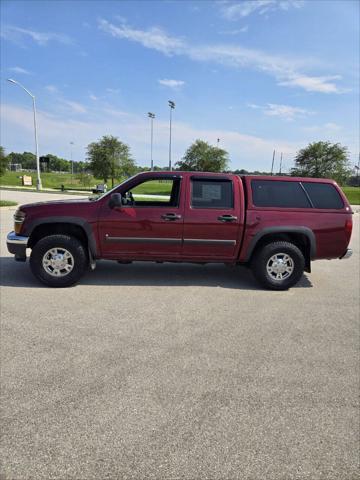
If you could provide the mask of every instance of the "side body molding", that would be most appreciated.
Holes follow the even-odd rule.
[[[265,228],[256,233],[249,245],[245,261],[249,261],[258,241],[266,235],[272,234],[291,233],[300,234],[304,235],[308,238],[310,246],[310,258],[313,259],[316,257],[316,238],[314,233],[311,229],[307,227],[291,226],[277,226]]]
[[[76,225],[82,228],[85,232],[88,240],[88,244],[91,252],[96,258],[97,254],[97,246],[95,237],[91,225],[84,219],[80,217],[64,216],[53,216],[55,217],[40,218],[35,220],[27,225],[24,234],[30,237],[35,228],[41,225],[48,224],[59,224],[63,223]]]

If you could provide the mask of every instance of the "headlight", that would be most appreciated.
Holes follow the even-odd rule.
[[[25,213],[19,209],[15,211],[14,218],[14,230],[16,234],[19,234],[21,230],[22,225],[25,219]]]

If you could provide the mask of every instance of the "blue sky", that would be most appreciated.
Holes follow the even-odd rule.
[[[138,165],[148,165],[150,132],[147,111],[154,111],[154,159],[156,164],[166,167],[168,160],[169,116],[167,100],[176,101],[173,119],[173,161],[180,159],[189,145],[198,137],[215,145],[218,137],[222,147],[229,151],[232,168],[269,170],[273,149],[283,153],[285,168],[291,168],[296,151],[313,141],[328,140],[348,146],[352,165],[358,161],[359,144],[359,1],[341,1],[262,0],[256,1],[88,1],[5,1],[1,2],[1,142],[7,152],[34,150],[31,99],[18,87],[5,81],[9,77],[21,82],[37,97],[40,154],[51,153],[70,159],[70,142],[74,142],[73,155],[76,160],[84,160],[86,144],[112,133],[128,144]]]

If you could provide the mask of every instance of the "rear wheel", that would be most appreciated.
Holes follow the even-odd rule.
[[[66,235],[50,235],[39,240],[33,248],[30,258],[30,264],[31,270],[35,277],[43,283],[51,287],[66,287],[75,284],[82,276],[88,264],[88,258],[85,247],[77,238]]]
[[[305,261],[304,256],[300,249],[295,245],[289,242],[280,241],[268,244],[256,253],[252,263],[252,270],[255,277],[265,288],[276,290],[285,290],[296,284],[302,276],[305,266]]]

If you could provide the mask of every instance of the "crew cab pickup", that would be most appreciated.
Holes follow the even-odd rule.
[[[140,173],[95,199],[80,199],[29,204],[21,206],[14,215],[15,228],[7,237],[8,250],[19,261],[26,261],[26,249],[31,249],[30,266],[36,278],[50,287],[65,287],[75,284],[89,266],[94,270],[97,259],[109,259],[124,263],[135,261],[180,262],[242,264],[250,266],[256,278],[264,287],[277,290],[288,289],[299,281],[304,271],[311,272],[311,261],[318,259],[348,258],[352,252],[348,247],[352,229],[352,212],[344,193],[333,180],[268,176],[241,176],[225,174],[169,171]]]

